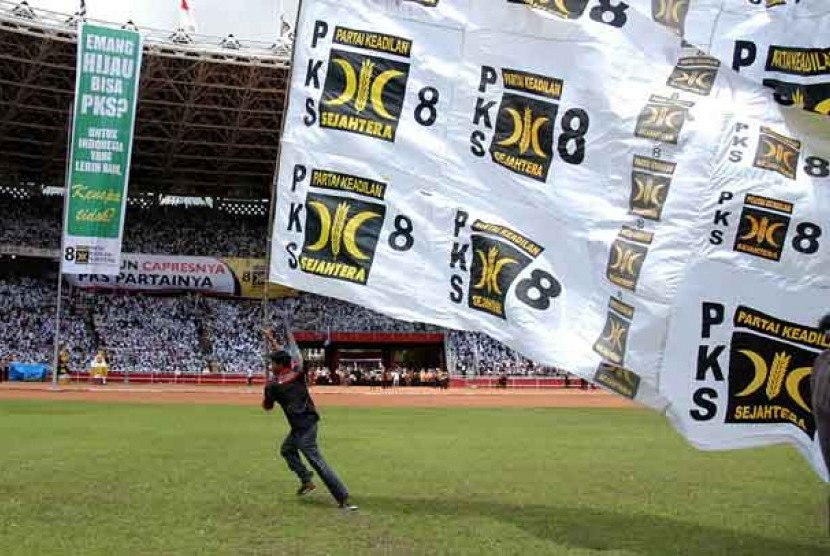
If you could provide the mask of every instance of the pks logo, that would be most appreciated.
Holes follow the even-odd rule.
[[[473,224],[471,237],[473,254],[468,295],[468,307],[485,312],[506,319],[505,304],[507,294],[514,281],[531,262],[542,253],[543,248],[520,234],[506,227],[476,220]]]
[[[525,5],[543,10],[566,19],[577,19],[582,16],[589,0],[507,0],[509,3]]]
[[[674,96],[670,98],[657,95],[651,95],[648,103],[644,108],[638,118],[635,130],[635,136],[673,144],[678,143],[680,133],[689,115],[689,110],[694,106],[693,102],[680,100]]]
[[[810,377],[814,360],[817,355],[815,347],[823,343],[823,334],[814,330],[780,320],[747,307],[738,307],[735,317],[735,331],[732,336],[730,352],[729,377],[729,399],[726,423],[792,423],[812,439],[815,433],[815,422],[810,406]]]
[[[305,272],[360,284],[366,284],[374,257],[376,247],[385,217],[385,205],[338,196],[309,193],[306,204],[309,209],[307,213],[305,231],[305,240],[300,260],[300,268]]]
[[[483,235],[473,234],[472,239],[472,247],[474,255],[471,272],[471,279],[468,300],[469,307],[495,315],[502,318],[506,318],[504,306],[507,292],[514,281],[518,276],[528,265],[532,259],[511,244]]]
[[[795,179],[800,155],[801,142],[777,133],[769,128],[762,126],[753,166],[764,169],[774,171],[791,179]]]
[[[689,0],[652,0],[651,5],[653,20],[670,29],[680,36],[684,36],[684,28],[689,6]]]
[[[391,142],[394,140],[402,109],[409,69],[409,64],[384,58],[332,49],[321,102],[320,125],[325,128],[337,129],[369,136]]]
[[[649,247],[653,239],[653,233],[637,230],[624,225],[612,246],[606,270],[606,276],[612,283],[630,290],[635,291]]]
[[[705,96],[710,94],[714,84],[720,64],[719,60],[706,56],[691,56],[679,59],[667,81],[667,86]]]
[[[635,155],[633,162],[633,168],[631,178],[631,194],[629,200],[629,209],[631,213],[644,218],[657,221],[661,219],[662,213],[669,194],[672,178],[676,167],[676,163]]]
[[[565,84],[562,79],[504,67],[501,72],[503,89],[496,117],[491,116],[498,101],[486,97],[488,89],[498,83],[498,70],[489,66],[482,66],[478,91],[483,94],[476,99],[472,122],[477,127],[470,136],[470,151],[473,156],[484,158],[489,151],[493,162],[516,174],[541,182],[547,182],[554,155],[554,129],[562,127],[557,136],[555,151],[564,163],[576,165],[582,164],[586,155],[586,135],[590,125],[590,118],[587,112],[580,108],[566,109],[557,126],[556,121]]]
[[[505,94],[500,107],[495,134],[490,149],[493,161],[513,171],[542,182],[546,181],[552,158],[553,124],[557,111],[557,105],[513,94]]]
[[[88,246],[77,246],[75,253],[75,264],[89,264],[90,260],[90,251]]]
[[[621,366],[624,362],[631,323],[634,316],[634,307],[612,297],[609,301],[609,305],[606,322],[602,332],[593,347],[594,351],[610,362]]]
[[[439,0],[402,0],[405,2],[410,2],[419,4],[428,7],[434,7],[438,5],[439,4]]]
[[[639,375],[630,370],[620,366],[602,362],[599,366],[594,377],[594,382],[606,387],[612,391],[631,399],[635,398],[639,389],[641,379]]]
[[[781,257],[787,234],[793,209],[793,204],[788,202],[754,195],[746,195],[745,201],[734,246],[734,250],[770,260],[779,261]]]

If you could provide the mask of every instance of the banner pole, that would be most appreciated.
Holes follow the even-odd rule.
[[[283,101],[283,116],[281,124],[280,139],[274,173],[270,189],[268,234],[266,241],[266,281],[263,287],[261,306],[262,316],[262,326],[263,331],[270,325],[271,317],[268,305],[268,294],[270,283],[274,226],[276,217],[277,190],[280,171],[280,164],[282,145],[282,140],[286,125],[286,121],[289,108],[290,94],[296,55],[296,50],[295,46],[298,39],[298,32],[300,19],[303,7],[303,0],[299,0],[294,29],[294,38],[292,42],[292,52]],[[262,341],[264,358],[264,378],[267,383],[270,366],[268,358],[269,345],[267,340],[263,337]]]
[[[58,262],[57,294],[55,326],[54,331],[52,389],[58,389],[58,366],[59,362],[60,330],[62,302],[63,260],[65,235],[63,232],[66,222],[68,203],[71,188],[69,183],[71,154],[71,148],[74,114],[74,100],[69,106],[67,121],[67,152],[66,157],[63,202],[61,225],[61,241]]]

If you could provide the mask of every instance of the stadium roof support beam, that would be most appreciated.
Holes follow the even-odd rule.
[[[130,183],[131,192],[141,193],[268,199],[277,153],[285,90],[288,76],[288,56],[244,42],[240,51],[221,51],[198,37],[192,45],[161,44],[158,31],[141,29],[147,38],[141,76]],[[22,184],[37,183],[62,186],[65,178],[66,139],[75,87],[76,30],[65,23],[66,17],[39,10],[37,21],[22,21],[0,11],[0,167],[4,176],[13,177]]]

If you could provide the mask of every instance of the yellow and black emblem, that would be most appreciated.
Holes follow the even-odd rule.
[[[582,16],[589,0],[507,0],[508,3],[525,5],[543,10],[565,19],[577,19]]]
[[[490,152],[494,162],[516,173],[541,182],[546,181],[552,160],[553,128],[558,106],[554,104],[511,93],[504,93],[499,111],[495,132],[490,148]]]
[[[88,246],[78,246],[75,251],[75,264],[89,264],[90,260],[90,251]]]
[[[685,122],[688,117],[689,110],[694,106],[693,102],[685,101],[674,98],[669,98],[657,95],[651,95],[648,103],[638,117],[635,132],[636,136],[649,139],[674,144],[678,143],[680,133]]]
[[[601,362],[594,376],[594,382],[603,386],[612,391],[631,399],[635,398],[639,389],[641,379],[639,375],[628,369],[621,366],[612,364],[605,362]]]
[[[830,82],[824,83],[803,84],[770,79],[764,79],[761,84],[775,91],[774,96],[782,104],[789,105],[825,116],[830,116]]]
[[[606,360],[621,366],[624,362],[631,321],[634,316],[634,307],[612,297],[609,301],[609,305],[606,322],[602,332],[594,344],[592,349]]]
[[[404,100],[410,64],[385,58],[332,49],[320,106],[320,125],[325,128],[335,129],[368,136],[390,142],[394,142]]]
[[[780,320],[750,308],[740,307],[736,310],[735,323],[736,329],[732,336],[730,352],[729,377],[729,399],[726,422],[743,424],[756,423],[792,423],[813,439],[815,431],[814,417],[811,410],[810,377],[814,360],[824,342],[824,335],[810,328]],[[799,338],[818,338],[815,342],[797,340]]]
[[[307,208],[304,245],[300,260],[300,269],[308,273],[366,285],[374,256],[376,247],[385,216],[385,205],[344,197],[309,193],[306,203]]]
[[[753,165],[755,167],[776,172],[791,179],[795,179],[800,155],[801,143],[797,140],[784,136],[766,127],[761,127],[759,141]]]
[[[711,93],[721,62],[715,58],[707,56],[690,56],[679,59],[667,81],[667,86],[700,95],[707,96]]]
[[[735,239],[734,250],[770,260],[779,261],[784,247],[793,209],[793,204],[788,202],[754,195],[746,195],[738,231]]]
[[[653,20],[670,29],[680,36],[684,36],[684,27],[689,8],[689,0],[651,0]]]
[[[542,253],[543,248],[528,238],[511,229],[501,225],[484,222],[477,220],[472,227],[473,232],[472,239],[473,258],[468,296],[468,304],[470,308],[506,319],[505,302],[508,291],[519,274],[537,257]]]
[[[612,246],[606,270],[606,275],[610,282],[630,290],[635,291],[645,259],[648,253],[648,246],[652,243],[653,233],[637,230],[624,225]]]
[[[651,220],[659,221],[669,194],[672,178],[676,167],[675,163],[660,160],[642,156],[635,155],[631,177],[631,192],[629,200],[629,213]]]

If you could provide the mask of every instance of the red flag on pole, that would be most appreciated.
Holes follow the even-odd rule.
[[[187,0],[181,0],[180,4],[179,25],[179,29],[189,33],[196,33],[196,25],[189,5]]]

